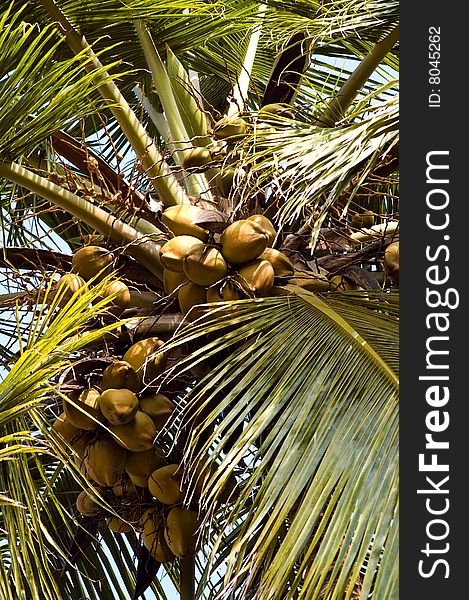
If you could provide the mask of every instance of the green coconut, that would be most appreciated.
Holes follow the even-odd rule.
[[[206,247],[202,250],[197,250],[186,257],[183,262],[183,267],[184,273],[189,280],[194,283],[201,286],[209,286],[215,283],[225,276],[228,267],[225,260],[220,252],[214,247]]]
[[[167,362],[167,356],[165,352],[161,350],[164,342],[157,337],[151,337],[139,341],[133,344],[125,353],[122,360],[130,364],[137,374],[141,382],[148,383],[160,375],[165,370]]]
[[[238,269],[238,275],[236,279],[247,292],[253,294],[257,297],[262,297],[268,295],[274,284],[275,275],[273,265],[267,260],[256,259],[244,265]]]
[[[77,399],[70,398],[64,401],[63,405],[65,413],[69,422],[77,428],[85,430],[95,430],[104,420],[99,408],[99,400],[100,392],[95,388],[90,388],[85,390],[79,395]]]
[[[106,435],[97,439],[88,446],[85,461],[87,476],[100,485],[108,487],[113,486],[124,472],[127,458],[127,453],[125,449],[120,446],[110,437]]]
[[[247,220],[252,221],[258,224],[264,231],[268,237],[268,247],[273,246],[276,238],[277,232],[272,222],[268,218],[261,214],[257,214],[249,216]]]
[[[51,302],[55,297],[59,297],[58,306],[62,309],[77,291],[81,293],[87,290],[86,284],[83,278],[76,274],[72,273],[67,273],[61,276],[56,285],[56,289],[50,293]]]
[[[209,149],[205,147],[195,147],[185,152],[183,161],[182,165],[184,169],[189,170],[202,170],[201,167],[206,167],[207,169],[209,164],[212,160],[212,156]]]
[[[197,531],[200,526],[200,522],[198,518],[197,512],[177,506],[171,509],[167,515],[164,533],[168,546],[175,556],[182,558],[189,557],[195,555],[197,548]]]
[[[181,502],[184,495],[180,485],[183,473],[181,465],[177,464],[170,464],[159,468],[152,472],[148,480],[148,488],[151,494],[160,502],[166,505],[172,505]]]
[[[159,563],[164,563],[172,561],[175,557],[167,545],[164,535],[164,529],[163,522],[158,511],[152,508],[144,512],[141,520],[142,530],[142,541],[152,557]]]
[[[274,120],[279,117],[284,118],[293,119],[294,116],[291,105],[285,104],[276,103],[272,103],[261,107],[258,113],[258,117],[260,121],[267,120]]]
[[[72,258],[72,271],[80,276],[87,281],[99,274],[98,280],[111,273],[115,258],[114,254],[107,249],[99,246],[85,246],[77,251]]]
[[[158,430],[161,430],[165,425],[173,412],[175,408],[175,404],[166,396],[160,393],[149,393],[142,395],[139,402],[140,410],[152,418]]]
[[[195,236],[189,235],[178,235],[171,239],[160,248],[160,260],[163,267],[171,271],[179,272],[183,272],[183,260],[192,253],[203,250],[205,246],[204,242]]]
[[[124,448],[133,452],[142,452],[153,448],[153,442],[157,434],[157,429],[152,419],[147,415],[138,409],[133,419],[128,423],[121,425],[109,425],[109,429],[117,443]]]
[[[264,251],[268,244],[269,236],[266,232],[264,227],[258,224],[253,220],[244,219],[232,223],[224,230],[220,237],[220,242],[222,245],[221,253],[228,262],[235,264],[239,264],[246,263],[258,257]]]
[[[176,272],[165,269],[163,271],[163,286],[165,293],[169,295],[173,293],[179,286],[189,281],[183,272]]]
[[[208,288],[206,294],[207,302],[218,302],[225,301],[238,300],[243,298],[242,294],[236,285],[231,281],[226,281],[217,286],[213,286]]]
[[[215,183],[217,188],[219,192],[224,198],[228,198],[233,186],[234,179],[235,175],[235,169],[230,168],[218,172],[215,179]]]
[[[166,458],[162,450],[156,446],[152,446],[150,449],[140,452],[130,452],[128,455],[125,469],[131,480],[134,484],[140,487],[147,487],[149,477],[152,472],[166,464]]]
[[[189,204],[185,205],[179,205],[168,207],[162,214],[161,218],[163,222],[171,231],[176,236],[180,236],[184,235],[194,237],[205,242],[208,238],[208,232],[201,227],[193,223],[203,216],[204,210],[196,206]]]
[[[213,127],[213,134],[215,139],[224,140],[231,140],[236,141],[242,139],[246,135],[248,127],[248,123],[242,118],[238,116],[222,117]]]
[[[58,442],[63,449],[67,449],[66,443],[71,444],[73,440],[77,438],[81,430],[77,427],[72,424],[68,419],[65,412],[61,412],[55,420],[52,427],[60,436]]]
[[[128,286],[120,280],[116,280],[105,287],[98,297],[98,299],[102,299],[114,296],[108,309],[107,310],[119,316],[125,309],[129,307],[131,300],[131,295]]]
[[[178,293],[178,302],[182,313],[189,321],[193,321],[201,315],[201,311],[196,309],[192,310],[193,307],[206,302],[206,292],[205,288],[189,281],[187,284],[182,286]]]
[[[271,264],[274,270],[275,277],[286,278],[292,277],[294,274],[294,268],[292,264],[286,255],[280,251],[269,247],[264,250],[264,252],[259,256],[259,260],[268,260]]]
[[[363,288],[343,275],[336,275],[330,278],[331,291],[349,291],[362,290]]]
[[[122,425],[128,423],[134,418],[139,406],[139,402],[137,397],[130,389],[114,389],[110,388],[102,392],[99,398],[99,405],[101,412],[108,422],[114,425]]]
[[[330,290],[332,286],[328,278],[324,275],[320,273],[312,271],[295,271],[294,276],[289,279],[288,283],[313,292],[325,292]]]
[[[140,390],[140,381],[137,372],[127,361],[122,360],[118,360],[105,368],[101,381],[101,390],[104,391],[108,389],[122,389],[124,388],[136,393]]]

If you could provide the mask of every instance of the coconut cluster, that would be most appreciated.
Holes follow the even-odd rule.
[[[58,294],[58,305],[63,308],[75,292],[85,291],[111,273],[115,262],[115,255],[107,249],[99,246],[90,245],[83,247],[76,251],[72,258],[71,272],[63,275],[58,281],[52,295],[53,299]],[[109,283],[97,296],[97,301],[108,297],[113,296],[108,311],[117,316],[121,314],[129,305],[131,300],[130,290],[125,283],[117,279]]]
[[[294,268],[286,255],[273,247],[277,233],[271,221],[263,215],[254,215],[231,223],[218,235],[212,234],[197,223],[203,223],[205,211],[193,205],[181,205],[168,208],[162,214],[162,220],[174,236],[160,248],[160,260],[164,268],[163,279],[164,289],[167,294],[176,294],[181,311],[190,321],[198,315],[196,311],[189,312],[194,306],[206,303],[269,296],[276,281],[290,278],[294,273]]]

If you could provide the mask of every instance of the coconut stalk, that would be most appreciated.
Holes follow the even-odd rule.
[[[180,559],[180,600],[194,600],[195,596],[195,561],[194,557],[189,557]]]
[[[360,90],[374,71],[381,63],[386,54],[391,50],[399,38],[399,26],[396,26],[393,30],[386,35],[385,38],[378,42],[356,68],[334,98],[333,98],[324,112],[314,124],[316,127],[331,127],[344,116],[346,110],[352,103]]]
[[[189,198],[174,176],[169,166],[164,160],[154,141],[148,134],[116,85],[112,80],[106,81],[110,76],[107,72],[97,73],[103,66],[85,39],[71,24],[61,10],[53,0],[41,0],[44,7],[55,23],[59,31],[64,37],[69,46],[75,54],[85,51],[90,62],[84,63],[84,68],[90,73],[96,73],[95,83],[99,92],[105,101],[131,145],[144,170],[148,176],[155,190],[165,207],[180,204],[190,204]]]
[[[107,237],[117,246],[124,246],[124,253],[133,257],[154,275],[162,280],[163,271],[159,258],[159,245],[152,240],[150,236],[141,234],[133,227],[115,217],[101,208],[46,179],[15,163],[0,162],[0,176],[13,182],[35,193],[67,211],[77,218]]]
[[[176,162],[182,166],[184,157],[190,149],[192,145],[183,120],[179,112],[176,98],[174,94],[168,73],[146,26],[140,21],[135,21],[134,26],[152,76],[152,81],[161,102],[168,125],[175,150],[173,155]],[[186,177],[185,183],[188,193],[193,196],[199,196],[208,190],[208,185],[203,175],[193,174]]]

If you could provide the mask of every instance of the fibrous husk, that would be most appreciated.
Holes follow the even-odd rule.
[[[139,341],[133,344],[125,353],[122,360],[128,362],[138,375],[140,382],[148,383],[161,374],[165,370],[167,362],[167,357],[165,352],[160,350],[164,343],[159,337],[151,337]]]
[[[139,402],[140,410],[151,417],[157,428],[159,431],[163,428],[173,412],[175,408],[175,404],[166,396],[160,393],[150,393],[152,392],[142,395]]]
[[[123,282],[119,280],[116,280],[105,287],[103,291],[99,295],[98,299],[105,298],[116,294],[107,310],[118,316],[130,305],[131,299],[130,291],[127,285]]]
[[[194,310],[187,316],[190,310],[195,306],[206,302],[206,292],[205,287],[202,287],[192,282],[189,282],[181,287],[178,293],[178,300],[181,312],[190,321],[192,321],[199,317],[201,313],[199,310]]]
[[[95,430],[104,420],[99,408],[99,400],[100,392],[95,388],[90,388],[83,391],[76,400],[71,397],[63,402],[64,411],[69,422],[77,428],[87,430]]]
[[[269,247],[267,247],[264,251],[258,258],[261,260],[268,260],[271,264],[273,268],[276,277],[285,278],[292,277],[294,274],[294,268],[292,264],[286,255],[280,251]]]
[[[70,444],[79,435],[80,429],[74,426],[69,420],[63,411],[55,420],[52,427],[61,437],[58,441],[59,445],[64,449],[67,447],[64,441]]]
[[[104,370],[101,382],[101,390],[104,391],[108,389],[122,389],[124,388],[136,393],[140,390],[140,381],[136,371],[127,361],[121,360],[117,360]]]
[[[225,260],[221,253],[214,247],[206,248],[205,248],[192,253],[185,258],[183,262],[183,267],[184,273],[189,280],[194,283],[201,286],[209,286],[215,283],[224,277],[227,272],[227,265]]]
[[[163,287],[166,294],[171,294],[181,285],[188,281],[184,273],[185,272],[176,272],[165,269],[163,271]]]
[[[197,237],[190,235],[177,235],[164,244],[160,249],[160,260],[163,267],[169,270],[177,272],[183,272],[183,261],[185,257],[198,250],[202,250],[206,244]]]
[[[49,296],[51,302],[56,296],[60,296],[60,300],[57,302],[59,307],[63,308],[72,297],[75,292],[80,291],[84,291],[87,289],[85,280],[78,275],[73,273],[67,273],[61,276],[56,285],[56,290],[51,292]]]
[[[195,555],[197,548],[197,539],[196,535],[200,524],[197,513],[194,511],[185,509],[177,506],[172,508],[169,512],[166,518],[166,525],[164,531],[165,538],[168,546],[175,556],[182,558],[189,557]]]
[[[114,425],[121,425],[130,422],[133,418],[138,409],[139,405],[138,398],[131,390],[125,389],[114,389],[110,388],[103,391],[99,398],[99,406],[102,413],[108,422]]]
[[[128,454],[125,470],[134,484],[140,487],[147,487],[149,477],[152,472],[166,464],[166,458],[162,450],[156,446],[153,446],[149,449],[142,452],[132,452]]]
[[[268,260],[264,260],[256,259],[238,269],[237,281],[242,285],[244,289],[257,297],[266,296],[271,290],[274,284],[275,275],[274,270],[271,264]]]
[[[152,557],[158,562],[163,563],[168,562],[174,559],[174,555],[169,548],[164,537],[164,524],[159,512],[154,509],[148,509],[143,515],[141,520],[142,530],[142,541]]]
[[[176,236],[180,236],[185,235],[197,238],[205,242],[208,238],[208,232],[194,223],[203,217],[204,210],[194,205],[187,204],[185,205],[179,205],[168,207],[162,214],[161,218],[163,222],[171,231]]]
[[[275,228],[272,222],[268,218],[261,214],[256,214],[248,217],[247,220],[252,221],[258,224],[264,231],[268,237],[268,247],[273,246],[277,233]]]
[[[72,271],[80,276],[87,281],[100,273],[99,278],[100,279],[109,274],[112,270],[115,258],[114,254],[107,249],[99,246],[85,246],[77,251],[72,258]]]
[[[83,490],[78,496],[76,502],[76,506],[78,511],[81,515],[88,516],[92,516],[100,511],[100,507],[93,499],[87,491]]]
[[[181,465],[177,464],[170,464],[159,468],[152,472],[148,480],[148,489],[153,496],[162,503],[168,505],[172,505],[182,501],[183,495],[180,485],[183,473]]]
[[[230,140],[235,141],[241,139],[246,135],[248,127],[248,123],[242,118],[238,116],[232,116],[228,117],[224,117],[215,123],[213,130],[214,139]]]
[[[252,220],[244,219],[232,223],[222,233],[220,239],[222,246],[221,252],[226,260],[234,264],[240,264],[248,262],[258,257],[264,251],[268,244],[269,237],[264,228]]]
[[[124,448],[133,452],[142,452],[153,447],[153,442],[157,434],[157,429],[152,419],[147,415],[141,411],[137,410],[136,414],[130,422],[123,425],[109,425],[109,429],[113,435],[116,442]]]
[[[127,453],[125,449],[120,446],[110,437],[106,435],[97,439],[89,445],[85,459],[85,463],[88,477],[97,483],[103,486],[114,486],[124,471],[127,458]]]

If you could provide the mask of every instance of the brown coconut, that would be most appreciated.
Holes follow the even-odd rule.
[[[159,337],[151,337],[139,341],[133,344],[125,353],[122,360],[128,362],[136,372],[141,382],[148,383],[158,376],[165,370],[167,362],[167,357],[165,352],[160,350],[164,343]]]
[[[99,398],[99,405],[101,412],[108,422],[114,425],[121,425],[130,422],[133,418],[138,409],[139,405],[138,398],[131,390],[125,389],[114,389],[110,388],[103,391]]]
[[[139,404],[140,410],[152,418],[158,430],[161,430],[165,425],[175,408],[175,404],[167,397],[160,393],[150,393],[144,394],[140,399]]]
[[[183,272],[183,261],[185,257],[196,251],[204,248],[205,244],[197,237],[189,235],[179,235],[166,242],[160,249],[160,260],[163,267],[169,270],[177,272]]]
[[[273,224],[268,218],[261,214],[256,214],[248,217],[248,220],[252,221],[256,223],[263,228],[264,232],[268,235],[268,246],[273,246],[277,233],[277,232]]]
[[[280,251],[273,248],[267,247],[264,251],[259,257],[259,260],[268,260],[271,264],[274,270],[275,277],[288,278],[294,276],[294,268],[292,264],[286,255]]]
[[[100,511],[100,507],[90,495],[89,492],[83,490],[78,496],[76,501],[76,505],[77,509],[81,515],[88,516],[92,516]]]
[[[220,237],[220,242],[222,245],[221,253],[228,262],[235,264],[240,264],[248,262],[255,259],[264,251],[268,244],[269,237],[264,228],[252,220],[243,219],[232,223],[224,230]]]

